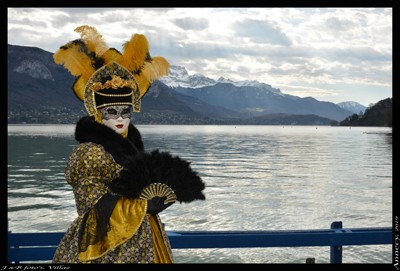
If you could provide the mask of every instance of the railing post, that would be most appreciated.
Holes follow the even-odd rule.
[[[333,264],[341,264],[342,262],[342,246],[331,246],[330,249],[330,263]],[[341,229],[342,227],[342,222],[340,221],[336,221],[331,224],[331,229]]]

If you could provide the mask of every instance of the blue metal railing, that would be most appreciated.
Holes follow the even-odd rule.
[[[342,228],[342,222],[332,222],[331,229],[315,230],[306,230],[246,231],[167,231],[172,249],[228,248],[272,247],[296,247],[319,246],[330,246],[330,263],[342,263],[342,246],[351,245],[369,245],[392,244],[392,227],[364,228]],[[64,236],[64,232],[29,233],[16,233],[8,232],[8,261],[11,263],[44,261],[51,261],[60,239]]]

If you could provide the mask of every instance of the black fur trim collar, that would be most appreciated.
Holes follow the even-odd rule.
[[[134,125],[130,123],[128,129],[128,134],[127,138],[124,138],[107,126],[97,123],[93,117],[86,116],[80,119],[76,125],[75,138],[79,143],[90,142],[102,145],[108,153],[109,153],[113,156],[116,162],[123,166],[127,166],[129,163],[138,152],[144,152],[144,147],[143,142],[139,131]]]

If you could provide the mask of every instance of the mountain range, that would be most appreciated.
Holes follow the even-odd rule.
[[[148,92],[142,100],[142,112],[134,115],[136,123],[163,124],[276,124],[327,125],[340,121],[353,114],[365,110],[364,106],[352,101],[336,104],[330,102],[320,101],[311,97],[302,98],[282,93],[280,89],[274,88],[267,84],[256,81],[247,81],[235,82],[229,79],[221,78],[214,80],[198,74],[190,76],[184,67],[171,65],[169,75],[154,82]],[[62,66],[54,63],[52,53],[35,47],[19,46],[8,44],[8,123],[73,123],[86,112],[83,105],[75,96],[71,88],[75,78]]]

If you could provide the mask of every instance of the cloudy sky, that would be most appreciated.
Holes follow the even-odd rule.
[[[138,33],[146,35],[150,45],[151,56],[164,56],[171,64],[185,67],[190,75],[199,73],[216,80],[221,76],[235,81],[252,80],[267,83],[285,93],[301,97],[311,96],[319,100],[337,103],[345,101],[355,101],[366,106],[392,96],[392,45],[393,41],[392,28],[392,8],[216,8],[8,8],[8,44],[38,47],[53,53],[62,45],[81,36],[73,30],[78,26],[86,24],[96,27],[109,46],[121,50],[123,43],[131,38],[131,34]]]

